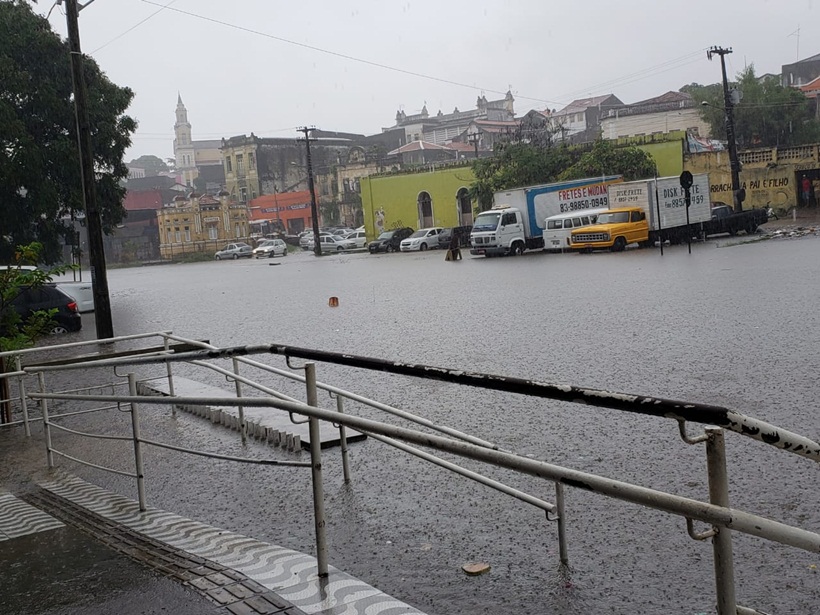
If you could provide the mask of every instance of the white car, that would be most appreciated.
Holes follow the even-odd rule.
[[[342,243],[345,249],[353,250],[354,249],[362,249],[367,247],[366,231],[353,231],[346,235]]]
[[[438,248],[438,236],[442,231],[443,227],[434,227],[421,229],[417,231],[401,242],[400,249],[402,252],[411,251],[424,251],[428,249]]]
[[[344,240],[333,235],[320,235],[320,243],[322,252],[324,253],[344,251],[343,242]],[[308,243],[307,250],[312,251],[314,250],[315,244],[313,238],[311,237]]]
[[[288,251],[286,243],[280,239],[268,239],[260,242],[257,247],[253,251],[254,258],[272,257],[277,256],[286,256]]]

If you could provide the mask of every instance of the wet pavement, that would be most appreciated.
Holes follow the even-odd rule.
[[[117,335],[164,329],[221,346],[279,343],[724,405],[816,439],[820,438],[815,376],[820,370],[820,329],[817,308],[819,238],[812,236],[751,242],[740,236],[665,251],[633,249],[621,254],[564,255],[528,254],[522,257],[445,262],[443,253],[377,255],[345,254],[318,259],[307,253],[281,259],[191,264],[108,271]],[[331,564],[432,615],[570,613],[712,613],[714,588],[710,544],[691,541],[681,519],[574,490],[567,492],[571,581],[558,574],[555,526],[534,509],[370,440],[351,446],[352,484],[342,483],[339,449],[326,450],[324,462]],[[502,447],[540,459],[700,499],[707,497],[703,449],[682,443],[673,422],[564,403],[537,401],[319,364],[318,378],[494,441]],[[155,450],[145,457],[149,504],[308,554],[314,552],[309,474],[297,468],[247,468]],[[727,438],[732,505],[814,531],[820,528],[820,483],[815,465],[731,433]],[[735,534],[736,589],[740,603],[774,613],[810,613],[820,599],[819,556]],[[148,406],[143,435],[226,453],[288,457],[288,453],[253,442],[243,447],[234,434],[192,416]],[[133,481],[62,461],[58,464],[88,481],[134,498]],[[113,442],[88,447],[64,436],[58,444],[98,462],[129,459]],[[486,473],[548,500],[555,498],[550,484],[490,468]],[[126,416],[74,418],[73,424],[115,431],[127,428]],[[488,562],[493,570],[479,577],[465,577],[460,567],[471,560]],[[302,388],[265,377],[266,384],[303,399]],[[352,403],[349,410],[374,419],[383,416]],[[85,315],[83,337],[92,335],[94,315]],[[200,371],[179,367],[185,377],[204,377]],[[41,455],[32,455],[26,463],[43,466]],[[339,308],[328,307],[330,296],[339,297]],[[280,358],[261,358],[281,368]]]

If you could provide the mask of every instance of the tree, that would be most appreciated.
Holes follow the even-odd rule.
[[[595,142],[590,150],[582,154],[575,163],[560,174],[559,179],[564,180],[578,179],[608,175],[622,175],[625,181],[629,181],[651,177],[655,174],[655,163],[652,157],[645,151],[635,146],[617,146],[611,141],[599,139]]]
[[[169,165],[159,157],[152,155],[143,155],[138,158],[131,160],[128,164],[128,166],[140,168],[144,169],[146,177],[158,176],[160,172],[169,172]]]
[[[756,76],[754,65],[750,65],[738,73],[735,83],[729,85],[741,91],[742,99],[734,108],[735,137],[740,148],[788,146],[820,141],[820,122],[814,117],[815,111],[811,101],[798,89],[781,87],[778,77],[767,76],[760,78]],[[720,84],[705,86],[691,84],[680,89],[691,94],[695,101],[709,103],[701,108],[701,117],[709,124],[713,138],[726,139],[723,90]]]
[[[541,147],[535,144],[518,142],[519,143],[501,143],[496,145],[493,157],[477,159],[472,164],[476,179],[470,188],[470,199],[478,203],[478,211],[485,211],[491,207],[494,193],[501,190],[555,181],[560,173],[569,166],[575,159],[567,146],[559,146]]]
[[[73,102],[69,47],[50,27],[49,23],[22,0],[0,0],[0,205],[3,222],[0,238],[0,262],[10,262],[17,246],[39,241],[43,247],[41,257],[45,263],[59,262],[61,241],[65,241],[72,231],[68,220],[82,217],[83,208],[80,164]],[[124,114],[133,97],[133,91],[112,84],[92,59],[85,57],[83,66],[88,92],[88,107],[97,180],[97,198],[104,231],[109,232],[123,219],[125,212],[122,204],[125,191],[120,182],[129,174],[123,162],[124,152],[131,143],[130,136],[136,128],[136,121]]]

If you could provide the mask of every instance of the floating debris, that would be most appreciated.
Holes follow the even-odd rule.
[[[463,565],[462,568],[465,573],[470,576],[477,576],[489,572],[491,568],[490,564],[484,563],[469,563]]]

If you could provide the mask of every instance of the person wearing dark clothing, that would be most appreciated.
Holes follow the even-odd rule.
[[[449,247],[447,257],[446,255],[446,260],[461,260],[462,258],[460,247],[460,240],[454,229],[451,235]]]

